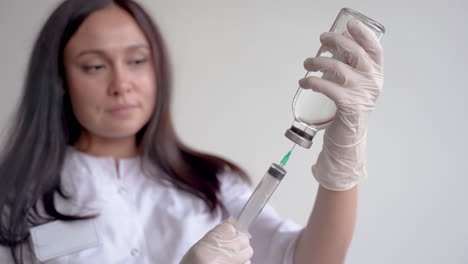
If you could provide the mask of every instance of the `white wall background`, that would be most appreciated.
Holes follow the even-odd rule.
[[[314,55],[320,44],[318,35],[328,30],[341,7],[350,7],[375,19],[386,26],[387,33],[383,40],[385,52],[385,87],[370,124],[368,144],[368,166],[369,178],[360,185],[360,202],[357,229],[347,260],[349,264],[437,263],[468,264],[468,198],[465,190],[468,186],[468,114],[468,81],[468,38],[466,30],[468,2],[460,0],[437,1],[365,0],[347,1],[343,0],[325,1],[284,0],[280,1],[160,0],[142,0],[160,25],[169,44],[173,59],[175,76],[175,100],[173,105],[177,130],[183,139],[198,149],[226,157],[246,168],[257,184],[272,161],[277,163],[292,145],[282,134],[292,121],[290,106],[298,81],[304,74],[302,63],[305,58]],[[27,59],[34,39],[44,20],[59,1],[55,0],[1,0],[0,8],[0,129],[5,127],[19,97]],[[305,224],[313,204],[317,186],[310,173],[310,167],[319,153],[322,142],[320,132],[311,150],[296,149],[288,165],[288,174],[271,200],[281,215]]]

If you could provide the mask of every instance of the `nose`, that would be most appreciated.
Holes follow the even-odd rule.
[[[112,77],[112,79],[110,83],[108,91],[110,96],[119,96],[129,92],[132,88],[130,73],[125,67],[117,66],[113,68],[111,79]]]

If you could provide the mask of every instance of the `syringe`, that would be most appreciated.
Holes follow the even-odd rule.
[[[250,237],[251,237],[248,230],[250,226],[255,220],[260,213],[283,178],[287,173],[283,166],[285,166],[296,144],[294,144],[290,151],[285,155],[279,164],[273,163],[268,170],[262,179],[245,205],[240,214],[236,223],[236,227],[238,231],[248,235]]]

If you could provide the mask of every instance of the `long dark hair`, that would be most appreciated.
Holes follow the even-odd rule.
[[[233,163],[221,158],[195,151],[182,143],[175,133],[170,114],[171,77],[167,51],[160,33],[151,18],[140,5],[130,0],[66,0],[51,15],[40,32],[32,51],[22,97],[15,118],[6,136],[8,138],[0,157],[0,245],[10,247],[16,263],[23,260],[18,260],[15,248],[29,240],[29,228],[40,223],[40,219],[48,221],[57,220],[72,221],[96,216],[80,216],[64,215],[57,211],[54,204],[54,194],[58,194],[64,198],[68,198],[61,188],[60,174],[67,146],[75,143],[80,135],[82,128],[73,113],[65,79],[63,52],[65,46],[85,19],[94,11],[113,5],[117,5],[125,10],[132,16],[142,29],[151,46],[157,83],[157,97],[153,115],[149,122],[137,133],[137,142],[144,172],[152,173],[145,168],[155,167],[162,171],[163,178],[177,188],[187,192],[204,201],[212,214],[218,206],[225,208],[219,199],[220,183],[218,176],[225,170],[231,170],[249,183],[250,181],[244,171]],[[37,202],[42,200],[46,216],[39,216]],[[149,164],[157,166],[145,166]]]

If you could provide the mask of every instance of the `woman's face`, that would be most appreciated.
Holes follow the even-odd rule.
[[[133,136],[149,121],[154,109],[156,89],[153,61],[149,44],[144,34],[131,16],[121,8],[115,7],[109,7],[92,13],[82,24],[67,44],[64,51],[64,61],[70,97],[75,116],[85,130],[91,135],[107,138],[120,138]]]

